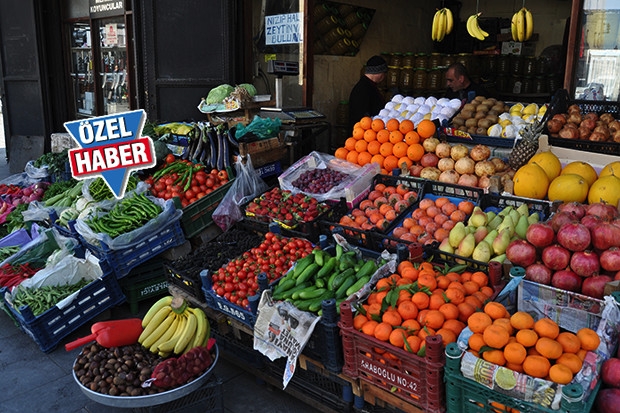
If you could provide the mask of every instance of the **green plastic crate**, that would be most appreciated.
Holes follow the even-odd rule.
[[[156,257],[149,260],[130,271],[128,275],[118,280],[130,306],[130,310],[132,314],[137,314],[139,309],[139,302],[152,297],[168,294],[168,278],[163,264],[164,260],[160,257]]]

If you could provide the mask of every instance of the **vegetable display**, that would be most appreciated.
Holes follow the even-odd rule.
[[[293,237],[287,238],[271,232],[267,232],[262,243],[257,247],[245,252],[239,257],[232,260],[212,274],[212,290],[218,295],[231,302],[249,310],[249,302],[247,297],[257,294],[259,290],[259,285],[257,279],[259,273],[264,272],[269,282],[276,280],[286,273],[295,261],[310,254],[314,248],[308,240]]]
[[[52,152],[46,153],[42,155],[38,158],[33,161],[33,167],[40,168],[47,165],[49,175],[52,175],[65,172],[65,167],[68,160],[68,149],[66,149],[61,152],[57,153]]]
[[[149,199],[143,194],[136,194],[133,196],[124,198],[105,214],[100,216],[92,216],[84,222],[91,228],[100,233],[106,233],[113,238],[141,227],[149,221],[157,216],[162,212],[162,208]]]
[[[100,202],[104,200],[114,199],[115,197],[110,189],[103,179],[104,178],[98,177],[88,186],[88,190],[91,196],[96,202]],[[127,192],[134,190],[136,188],[138,181],[133,175],[130,175],[127,182],[126,191]]]
[[[38,288],[26,288],[19,285],[13,294],[13,306],[17,309],[23,306],[27,306],[31,308],[33,315],[37,316],[43,313],[65,298],[89,284],[92,281],[82,278],[78,283],[72,284],[53,286],[45,286]]]
[[[40,268],[36,268],[32,267],[29,263],[14,265],[9,263],[5,263],[4,265],[0,266],[0,287],[4,287],[11,288],[19,285],[23,281],[31,277],[38,272]]]
[[[300,193],[294,194],[290,191],[286,190],[281,190],[278,186],[257,197],[247,204],[245,211],[246,216],[251,216],[262,221],[274,221],[282,223],[290,227],[294,227],[302,222],[309,222],[315,220],[318,216],[329,208],[326,203],[318,202],[316,198]]]

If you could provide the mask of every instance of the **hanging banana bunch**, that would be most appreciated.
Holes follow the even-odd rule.
[[[484,41],[490,34],[480,28],[478,19],[482,13],[478,12],[469,17],[467,21],[466,27],[469,35],[475,38],[480,41]]]
[[[435,41],[440,42],[444,39],[446,35],[450,34],[453,28],[453,15],[450,9],[444,7],[444,8],[437,10],[434,16],[432,24],[432,40]]]
[[[511,32],[513,41],[518,42],[524,42],[530,39],[532,35],[533,31],[533,19],[531,11],[523,7],[520,10],[513,14],[511,21]]]

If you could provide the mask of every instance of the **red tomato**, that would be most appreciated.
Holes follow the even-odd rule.
[[[175,156],[171,153],[165,157],[165,163],[168,164],[169,164],[175,161]]]

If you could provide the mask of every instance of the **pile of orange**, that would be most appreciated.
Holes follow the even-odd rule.
[[[555,321],[548,318],[535,319],[527,312],[519,311],[510,315],[502,304],[495,302],[488,302],[482,310],[474,313],[467,319],[467,325],[473,333],[468,340],[469,351],[487,361],[533,377],[541,378],[561,384],[569,384],[575,374],[581,370],[583,360],[587,352],[598,349],[600,338],[594,330],[585,327],[574,333],[562,330]]]
[[[370,230],[376,228],[384,230],[405,210],[417,200],[418,196],[417,191],[403,183],[394,186],[381,183],[376,183],[373,189],[365,199],[361,201],[358,207],[352,209],[351,212],[341,217],[339,223],[344,226],[366,230]]]
[[[407,241],[418,242],[422,244],[428,244],[436,241],[440,242],[447,238],[451,230],[457,222],[463,222],[472,212],[474,207],[474,203],[468,200],[463,200],[456,204],[450,200],[450,198],[441,196],[436,198],[425,198],[421,200],[417,208],[412,212],[411,216],[404,219],[401,225],[394,228],[392,233],[394,238]]]
[[[403,261],[398,265],[396,273],[379,280],[367,299],[361,305],[353,320],[353,327],[358,331],[411,353],[423,356],[425,352],[426,337],[440,335],[444,345],[455,341],[460,333],[465,327],[469,316],[480,310],[493,294],[494,290],[488,284],[488,275],[481,271],[464,271],[460,273],[448,270],[444,273],[429,262],[415,263]],[[398,359],[387,347],[378,350],[383,356]]]
[[[351,136],[345,140],[344,146],[337,149],[334,154],[336,158],[343,159],[362,166],[372,162],[379,164],[382,174],[390,174],[394,168],[408,168],[421,159],[425,152],[421,143],[426,139],[434,135],[436,131],[436,126],[431,120],[425,119],[421,121],[416,128],[411,120],[407,119],[400,121],[392,117],[386,122],[379,118],[364,117],[354,125]]]

